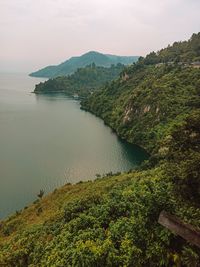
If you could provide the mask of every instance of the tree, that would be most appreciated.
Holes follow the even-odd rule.
[[[41,199],[42,198],[44,194],[44,190],[42,189],[40,189],[40,192],[36,195]]]

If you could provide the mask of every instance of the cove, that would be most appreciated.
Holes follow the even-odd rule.
[[[0,74],[0,219],[16,211],[21,209],[36,199],[38,193],[42,188],[47,193],[67,183],[74,183],[91,179],[94,179],[96,174],[105,174],[109,172],[120,172],[127,171],[136,167],[142,163],[148,156],[145,151],[138,147],[127,143],[119,139],[116,134],[97,117],[80,109],[80,105],[78,101],[71,99],[64,95],[36,95],[31,93],[34,89],[34,85],[45,79],[33,78],[25,74]]]

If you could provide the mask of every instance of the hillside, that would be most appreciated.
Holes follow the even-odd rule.
[[[156,52],[152,52],[144,58],[139,58],[141,59],[139,60],[145,64],[168,63],[167,62],[173,63],[171,62],[180,63],[184,63],[199,62],[200,60],[200,33],[196,33],[198,34],[193,34],[189,40],[187,41],[178,42],[174,42],[174,44],[170,46],[170,44],[168,47]]]
[[[111,127],[116,131],[118,135],[132,143],[137,144],[145,148],[152,153],[154,149],[159,146],[159,142],[167,135],[170,128],[175,122],[183,120],[186,114],[195,109],[200,107],[200,68],[197,68],[192,65],[193,61],[190,61],[190,54],[194,54],[196,59],[200,54],[200,50],[195,54],[192,40],[195,39],[195,43],[200,44],[200,34],[192,36],[191,40],[180,43],[180,47],[175,49],[181,52],[183,44],[190,53],[188,53],[188,64],[181,64],[178,62],[172,64],[170,59],[170,63],[162,64],[156,64],[159,60],[149,63],[149,59],[152,53],[145,58],[139,60],[139,62],[127,68],[121,73],[119,78],[111,83],[102,90],[96,92],[86,100],[82,101],[82,108],[91,112],[100,117]],[[164,53],[166,56],[163,60],[167,62],[172,49],[175,45],[169,47],[157,53],[156,57],[160,58],[159,55]]]
[[[45,77],[50,78],[69,75],[73,73],[79,68],[81,68],[91,64],[94,63],[98,66],[106,67],[110,67],[113,63],[115,65],[119,63],[126,65],[131,64],[137,61],[138,57],[139,56],[119,56],[103,54],[98,52],[92,51],[89,52],[78,57],[73,57],[58,65],[52,66],[48,66],[42,69],[37,71],[30,74],[30,76],[37,77]]]
[[[181,266],[199,266],[200,258],[200,252],[198,248],[191,245],[181,238],[175,235],[157,223],[160,211],[165,210],[177,216],[184,221],[200,228],[200,179],[198,174],[200,159],[200,112],[195,111],[180,124],[175,125],[167,139],[163,140],[165,147],[165,160],[154,168],[127,173],[114,175],[109,174],[102,178],[74,185],[66,185],[43,198],[36,200],[33,204],[21,211],[18,211],[6,220],[1,222],[0,233],[0,266],[12,267],[17,266],[53,266],[57,267],[72,266],[85,266],[89,267],[98,266]]]
[[[119,63],[108,68],[96,66],[93,62],[93,64],[82,68],[77,69],[75,73],[71,75],[67,76],[63,76],[51,79],[45,82],[36,85],[34,92],[37,93],[65,93],[70,96],[78,95],[79,97],[83,97],[87,96],[98,88],[103,86],[107,83],[115,79],[120,73],[124,69],[124,65]]]
[[[157,65],[155,63],[147,64],[144,59],[122,71],[118,79],[104,86],[104,88],[95,92],[88,98],[82,102],[82,107],[101,117],[109,125],[123,138],[130,141],[141,145],[151,152],[151,159],[138,169],[132,172],[121,174],[108,174],[93,181],[81,182],[75,185],[68,184],[46,196],[38,199],[28,207],[16,213],[0,223],[0,266],[12,267],[17,266],[53,266],[57,267],[72,266],[85,266],[90,267],[97,266],[125,266],[129,267],[136,266],[141,267],[170,266],[196,267],[200,266],[200,249],[165,228],[158,223],[159,213],[164,210],[176,216],[185,223],[189,223],[200,230],[200,93],[200,69],[191,64],[194,61],[188,58],[188,64],[182,64],[182,61]],[[190,39],[187,43],[189,50],[193,51]],[[172,48],[168,47],[166,52]]]

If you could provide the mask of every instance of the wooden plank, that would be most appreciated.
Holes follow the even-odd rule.
[[[162,211],[160,214],[158,221],[159,223],[165,227],[170,230],[174,233],[180,236],[192,244],[193,244],[200,248],[200,230],[196,228],[189,224],[187,224],[183,222],[175,216],[170,214],[165,211]]]

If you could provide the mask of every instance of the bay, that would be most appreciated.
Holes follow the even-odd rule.
[[[0,74],[0,219],[15,211],[21,209],[36,199],[38,193],[42,188],[47,193],[67,183],[74,183],[91,179],[94,179],[97,173],[102,175],[109,172],[127,171],[136,167],[147,158],[147,154],[140,148],[127,143],[119,139],[112,131],[109,127],[105,126],[102,120],[87,112],[81,110],[79,102],[69,98],[64,95],[36,95],[31,93],[37,83],[44,81],[44,79],[30,77],[26,74]]]

